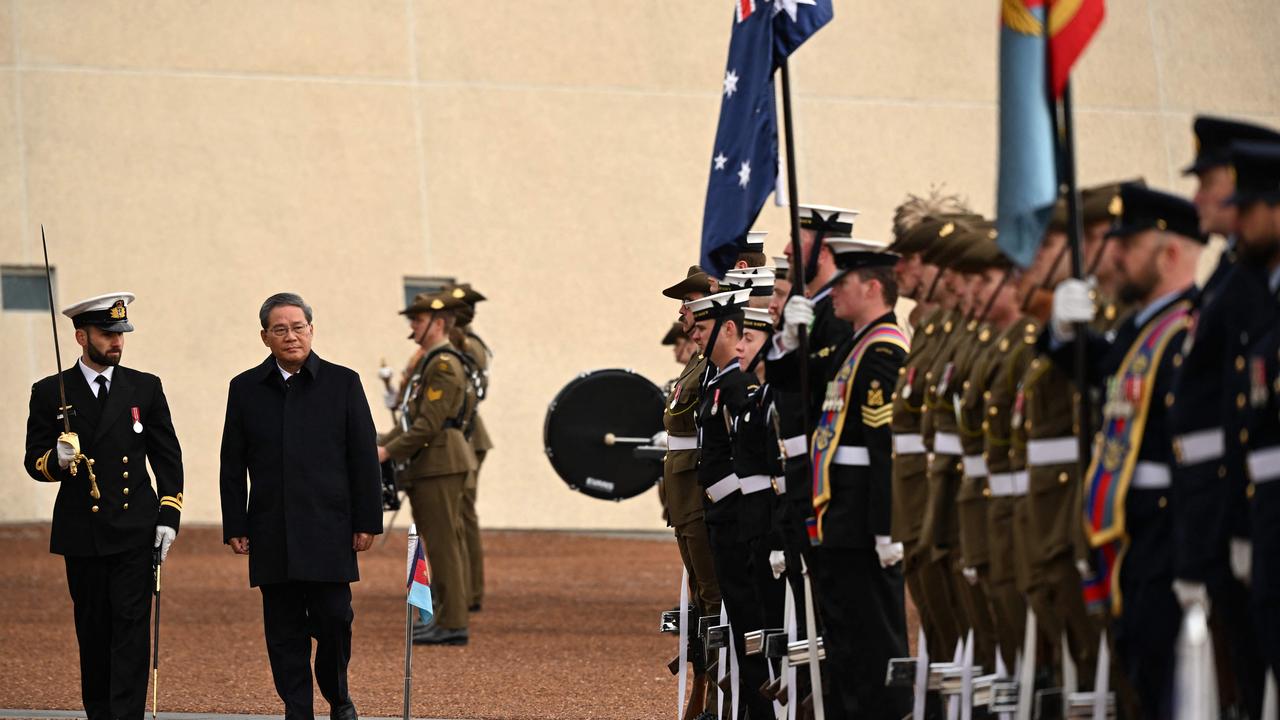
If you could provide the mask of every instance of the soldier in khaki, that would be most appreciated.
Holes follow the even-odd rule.
[[[1026,593],[1046,640],[1055,648],[1054,668],[1061,673],[1063,653],[1069,651],[1083,686],[1088,687],[1093,682],[1098,642],[1098,625],[1086,614],[1077,562],[1087,559],[1080,511],[1082,501],[1075,403],[1078,393],[1067,373],[1043,355],[1034,358],[1018,385],[1012,417],[1013,466],[1025,466],[1028,477],[1028,491],[1015,505],[1017,546],[1031,569]],[[1054,262],[1067,243],[1065,203],[1060,201],[1050,228],[1019,290],[1028,312],[1042,325],[1047,320],[1052,297],[1051,289],[1068,276],[1068,261]],[[1083,257],[1087,267],[1095,267],[1106,242],[1106,233],[1120,215],[1119,184],[1110,184],[1081,191],[1084,226]],[[1115,305],[1104,303],[1097,321],[1108,325],[1117,321]],[[1060,646],[1065,632],[1067,648]]]
[[[691,356],[682,372],[672,384],[666,400],[663,421],[668,451],[663,461],[663,476],[659,487],[669,525],[673,528],[682,561],[689,575],[693,599],[700,615],[719,615],[721,598],[704,519],[703,498],[704,492],[697,478],[698,450],[698,435],[695,421],[702,383],[709,362],[700,349]],[[686,333],[693,324],[693,318],[684,303],[718,292],[718,283],[695,265],[689,268],[686,279],[662,291],[664,296],[681,301],[680,318]],[[693,653],[694,681],[685,718],[692,718],[701,713],[707,700],[709,685],[705,659]]]
[[[965,251],[960,224],[954,220],[933,226],[936,237],[922,253],[924,262],[938,269],[939,276],[932,284],[933,297],[939,301],[939,311],[923,329],[924,336],[931,338],[933,349],[924,363],[914,370],[908,368],[904,390],[920,399],[920,442],[925,454],[921,510],[918,549],[923,590],[933,614],[942,626],[942,635],[932,645],[933,657],[949,658],[971,625],[966,603],[962,601],[953,570],[954,551],[958,546],[958,528],[954,521],[954,504],[956,485],[942,467],[958,461],[958,447],[953,455],[948,447],[940,458],[935,448],[937,411],[941,407],[936,395],[937,377],[961,346],[964,319],[959,307],[960,297],[953,292],[955,281],[941,277],[951,275],[950,264]],[[917,390],[916,383],[922,373],[924,377]]]
[[[425,539],[432,576],[433,598],[436,604],[433,622],[415,632],[414,643],[462,645],[469,643],[468,625],[469,590],[461,546],[460,512],[468,476],[476,470],[476,458],[466,435],[475,405],[475,392],[459,351],[448,340],[458,310],[466,304],[447,293],[433,295],[420,294],[401,314],[408,316],[413,338],[425,351],[403,392],[402,424],[379,438],[378,459],[408,464],[398,476],[407,493],[419,534]]]
[[[982,373],[990,363],[996,333],[984,317],[985,305],[979,293],[988,269],[1002,267],[1002,256],[991,235],[993,228],[989,220],[969,225],[961,232],[966,251],[952,263],[954,272],[965,277],[967,317],[962,343],[952,364],[944,366],[937,384],[938,407],[934,448],[959,446],[960,455],[945,463],[935,463],[937,473],[944,473],[958,486],[951,512],[957,530],[958,542],[952,569],[974,633],[975,662],[988,670],[995,668],[995,649],[997,641],[993,616],[985,580],[989,555],[986,533],[986,471],[983,457],[982,404],[972,379]],[[938,440],[944,433],[957,438]]]
[[[1026,474],[1012,465],[1010,426],[1018,384],[1034,356],[1039,324],[1029,317],[1021,317],[1021,298],[1013,264],[1006,259],[1002,267],[989,270],[979,300],[989,306],[988,319],[994,327],[1001,329],[992,360],[982,380],[984,452],[988,473],[988,537],[990,556],[990,595],[1002,657],[1011,670],[1024,638],[1026,602],[1020,589],[1013,520],[1016,497],[1026,493]]]
[[[484,556],[477,510],[478,476],[488,451],[494,447],[481,416],[477,408],[473,416],[469,439],[476,458],[476,470],[468,476],[460,509],[463,561],[467,570],[469,593],[469,612],[478,612],[482,607],[484,592]],[[492,353],[488,346],[472,328],[477,303],[486,300],[485,296],[473,289],[468,282],[447,290],[449,294],[466,303],[455,312],[456,324],[449,338],[454,347],[461,349],[470,362],[481,388],[487,391],[489,368]],[[477,396],[477,403],[484,399],[487,394]]]

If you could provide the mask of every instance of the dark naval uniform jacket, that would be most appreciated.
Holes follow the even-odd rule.
[[[101,406],[77,363],[63,372],[71,430],[78,435],[82,454],[92,459],[100,498],[92,498],[88,468],[80,463],[75,476],[58,465],[56,443],[63,426],[57,378],[49,375],[32,386],[27,427],[24,465],[29,475],[39,481],[60,483],[53,513],[50,551],[65,556],[105,556],[153,544],[157,524],[179,529],[184,479],[181,452],[159,377],[118,365],[114,368],[105,407]],[[148,460],[155,473],[155,489],[148,471]]]
[[[701,390],[697,414],[699,443],[698,480],[703,491],[704,516],[707,526],[736,527],[736,516],[741,495],[738,490],[733,460],[733,418],[740,414],[747,401],[749,377],[739,369],[735,360],[734,364],[714,373]]]
[[[313,351],[287,388],[274,356],[230,381],[221,450],[220,480],[224,538],[248,537],[250,541],[249,569],[251,586],[291,581],[352,582],[360,579],[351,536],[356,533],[382,533],[381,483],[374,424],[358,375],[349,369],[323,360]]]

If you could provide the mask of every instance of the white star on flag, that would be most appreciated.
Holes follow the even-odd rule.
[[[724,93],[726,97],[731,97],[737,90],[737,83],[739,78],[733,70],[728,70],[723,81]]]
[[[749,182],[751,170],[750,165],[748,161],[744,161],[741,166],[738,172],[739,182],[739,187],[746,188]]]
[[[796,22],[799,5],[816,5],[816,0],[775,0],[774,5],[774,15],[775,15],[785,10],[789,16],[792,22]]]
[[[717,153],[714,159],[713,157],[714,167],[715,170],[724,170],[727,162],[727,158],[721,153]]]

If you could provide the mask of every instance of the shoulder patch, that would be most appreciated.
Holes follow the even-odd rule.
[[[443,390],[434,388],[428,388],[426,394],[428,401],[434,402],[440,400],[443,396]]]

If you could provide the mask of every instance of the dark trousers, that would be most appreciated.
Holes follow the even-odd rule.
[[[768,669],[763,655],[746,656],[744,633],[764,628],[765,599],[758,596],[756,580],[753,573],[752,548],[749,543],[739,539],[737,523],[720,525],[708,523],[708,528],[716,574],[720,587],[722,602],[728,614],[739,671],[739,684],[733,689],[740,697],[740,713],[744,710],[749,720],[768,720],[773,717],[772,705],[758,691],[768,681]]]
[[[904,583],[900,565],[883,569],[873,548],[836,548],[820,546],[816,549],[814,571],[821,601],[818,610],[823,620],[829,691],[826,696],[838,703],[838,707],[826,706],[826,715],[831,718],[880,718],[896,720],[910,713],[912,701],[910,689],[885,687],[888,660],[908,655],[904,601]]]
[[[322,694],[332,707],[339,707],[348,702],[347,668],[351,651],[351,630],[354,614],[351,605],[351,592],[349,583],[331,583],[290,581],[260,586],[263,599],[264,627],[269,659],[277,692],[285,704],[285,720],[310,720],[314,719],[311,657],[313,637],[316,641],[314,674]]]
[[[149,665],[149,629],[153,581],[151,548],[145,546],[125,552],[101,557],[65,557],[68,588],[73,603],[76,634],[79,647],[82,699],[88,720],[118,718],[139,720],[144,717]]]

